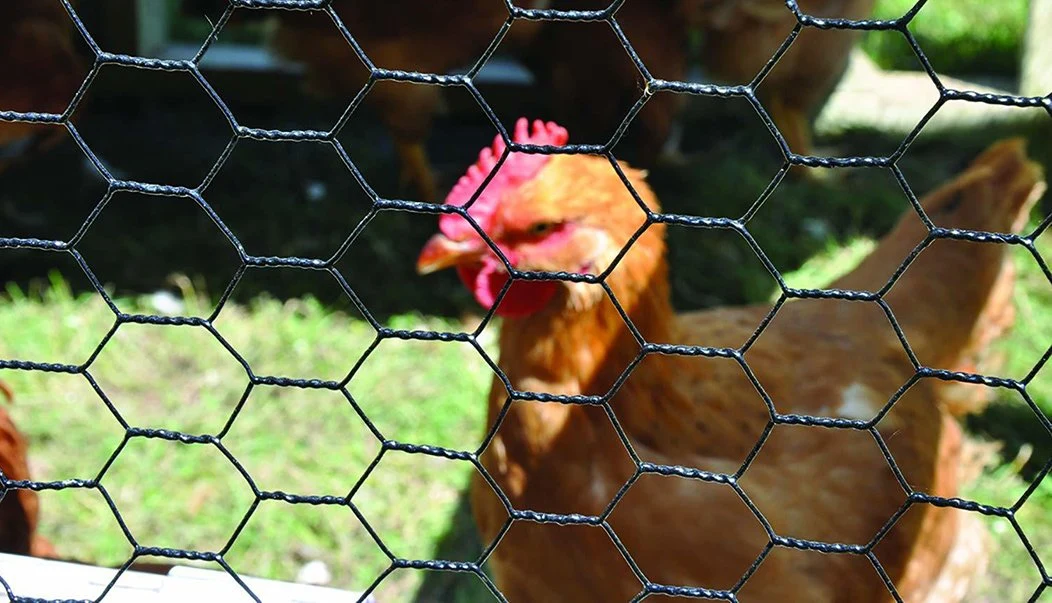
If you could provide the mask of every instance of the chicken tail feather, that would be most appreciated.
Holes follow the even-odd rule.
[[[987,357],[987,346],[1014,323],[1012,296],[1016,273],[1009,257],[1009,245],[998,243],[995,236],[983,241],[936,238],[920,253],[894,283],[885,297],[919,361],[928,367],[979,373]],[[1018,233],[1026,224],[1031,209],[1046,188],[1042,167],[1028,158],[1024,139],[1012,138],[996,142],[979,155],[958,177],[922,198],[920,203],[936,228],[1009,234]],[[855,290],[879,271],[889,274],[929,232],[913,212],[907,212],[867,259],[833,286]],[[967,396],[948,396],[955,415],[976,410],[985,402],[977,387]]]

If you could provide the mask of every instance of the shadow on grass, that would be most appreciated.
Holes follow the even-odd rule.
[[[1052,456],[1052,445],[1047,432],[1029,407],[1018,403],[1002,402],[994,402],[981,414],[967,417],[965,424],[969,432],[1002,443],[1001,457],[1004,462],[1010,462],[1015,459],[1025,445],[1031,447],[1031,452],[1020,470],[1019,476],[1028,482],[1035,479]]]
[[[469,494],[468,490],[464,490],[460,495],[446,531],[437,542],[432,557],[436,559],[477,559],[481,553],[483,545],[478,537],[471,511]],[[473,603],[493,600],[492,596],[481,582],[459,580],[458,574],[450,572],[428,572],[412,600],[413,603],[437,603],[442,602]]]

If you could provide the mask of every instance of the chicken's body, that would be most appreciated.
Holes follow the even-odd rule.
[[[862,34],[859,30],[805,28],[758,87],[757,92],[793,152],[804,155],[812,154],[811,115],[829,95],[845,71],[852,48]],[[785,41],[798,22],[783,0],[703,0],[697,4],[696,21],[704,33],[700,56],[705,67],[717,80],[733,84],[745,84],[753,80]],[[820,18],[865,19],[870,17],[876,0],[800,0],[798,4],[803,13]]]
[[[778,427],[740,481],[745,491],[780,535],[829,542],[867,544],[906,499],[875,443],[823,428]],[[612,402],[613,410],[639,457],[647,462],[735,475],[770,418],[734,362],[704,363],[689,357],[655,356],[639,364]],[[726,487],[698,484],[679,478],[644,477],[632,487],[611,518],[611,526],[650,580],[660,584],[728,589],[734,585],[769,540]],[[484,463],[516,509],[599,515],[631,475],[618,439],[603,414],[573,408],[519,404],[508,413]],[[863,333],[867,321],[851,307],[831,308],[825,304],[791,303],[745,356],[776,405],[782,400],[809,400],[813,403],[778,408],[783,413],[832,416],[850,388],[885,392],[897,389],[911,370],[892,331]],[[642,587],[624,564],[589,571],[607,536],[597,528],[589,541],[567,540],[559,530],[511,530],[493,556],[499,584],[510,601],[626,601]],[[919,445],[896,447],[896,461],[920,492],[946,497],[957,496],[956,463],[960,453],[960,427],[937,405],[931,383],[923,382],[879,430],[884,437]],[[887,592],[865,592],[874,584],[852,571],[849,559],[800,556],[769,566],[748,583],[749,601],[891,601]],[[927,521],[941,524],[919,543],[916,531],[897,530],[880,545],[881,560],[907,600],[924,600],[918,596],[938,571],[953,539],[955,515],[932,508]],[[745,341],[765,316],[766,307],[685,314],[675,319],[672,333],[657,333],[643,310],[629,314],[644,337],[705,346],[715,336]],[[587,375],[596,368],[559,354],[564,363],[541,362],[532,366],[517,354],[512,361],[502,354],[501,366],[517,388],[567,394],[596,394],[590,383],[573,379],[569,374]],[[496,536],[506,516],[480,478],[475,484],[476,516],[485,540]],[[915,545],[929,551],[937,561],[909,570],[921,574],[913,588],[901,581]],[[544,346],[570,348],[587,335],[574,328]],[[553,363],[567,373],[557,384],[535,377],[550,373]],[[505,397],[498,386],[489,406],[493,421]],[[850,360],[886,356],[889,362],[860,366]],[[628,339],[615,343],[627,357],[637,350]],[[887,401],[874,397],[869,400],[871,417]],[[502,338],[503,348],[522,345],[513,334]],[[592,353],[579,356],[611,362],[610,356]]]
[[[50,542],[37,533],[39,510],[38,493],[29,489],[9,490],[0,500],[0,552],[6,553],[47,557],[55,557],[55,551]],[[27,443],[25,437],[20,433],[7,412],[0,406],[0,472],[9,481],[30,480],[27,460]],[[13,394],[6,384],[0,381],[0,397],[9,402],[13,399]]]
[[[743,355],[779,413],[870,420],[889,399],[915,372],[889,322],[866,320],[867,314],[885,318],[875,302],[789,301]],[[907,498],[871,435],[865,431],[779,425],[737,481],[779,537],[863,545],[872,541]],[[630,444],[643,462],[736,475],[772,417],[735,360],[652,354],[636,365],[610,405]],[[508,394],[498,379],[489,399],[489,420],[501,423],[481,461],[516,510],[599,516],[636,471],[606,413],[597,406],[517,401],[502,413]],[[678,477],[643,475],[614,508],[608,522],[649,582],[730,590],[771,539],[729,486]],[[637,207],[603,158],[555,155],[535,177],[499,198],[480,197],[479,219],[516,266],[524,270],[572,270],[618,251],[608,244],[634,232]],[[515,390],[570,395],[603,395],[640,351],[615,307],[582,283],[562,285],[549,294],[530,282],[513,285],[505,298],[529,292],[539,302],[532,313],[506,317],[501,329],[499,365]],[[972,348],[993,300],[1005,304],[1006,253],[1001,245],[938,241],[920,255],[885,297],[923,365],[954,369],[961,353]],[[517,520],[490,557],[498,585],[510,601],[625,601],[643,588],[601,527],[547,525]],[[657,223],[646,231],[605,281],[645,341],[737,348],[748,341],[769,310],[765,307],[726,308],[676,315],[671,308],[662,227]],[[939,226],[1002,231],[1018,228],[1043,184],[1038,166],[1028,161],[1019,141],[993,146],[961,177],[925,198],[924,207]],[[953,510],[921,505],[902,517],[875,548],[878,559],[905,601],[948,601],[947,576],[970,578],[983,556],[950,554],[976,540]],[[959,495],[962,432],[932,379],[915,383],[876,426],[913,490],[942,498]],[[772,555],[749,580],[742,601],[891,601],[869,560],[857,555]],[[831,286],[853,289],[898,265],[926,232],[917,217],[907,215],[860,266]],[[446,224],[421,255],[421,271],[470,261],[472,235]],[[500,534],[508,515],[480,476],[473,484],[473,507],[484,542]],[[623,168],[644,203],[657,212],[658,204],[639,171]],[[472,268],[460,268],[466,283],[497,289],[484,265],[478,281]],[[592,191],[592,212],[579,191]],[[488,300],[483,289],[475,289],[480,302]]]

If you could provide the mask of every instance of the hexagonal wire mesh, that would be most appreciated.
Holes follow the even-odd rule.
[[[138,556],[218,562],[253,598],[257,598],[223,557],[262,501],[278,501],[292,505],[329,505],[350,508],[390,560],[389,568],[372,583],[371,592],[387,574],[406,567],[475,574],[498,600],[506,599],[482,568],[502,537],[517,522],[598,527],[605,531],[643,586],[635,600],[657,595],[734,601],[764,560],[779,548],[812,551],[868,559],[895,599],[901,599],[873,549],[913,505],[927,504],[1008,519],[1044,578],[1034,594],[1035,600],[1052,581],[1015,519],[1016,513],[1050,470],[1047,464],[1021,499],[1011,507],[990,506],[967,500],[942,498],[912,489],[876,426],[899,397],[921,378],[1013,389],[1034,409],[1048,432],[1052,426],[1027,393],[1027,385],[1048,358],[1047,352],[1033,372],[1018,380],[929,368],[917,359],[884,296],[913,260],[936,240],[947,239],[1023,247],[1033,255],[1048,280],[1052,275],[1033,245],[1050,220],[1027,236],[937,227],[925,213],[896,162],[943,103],[953,100],[1008,106],[1043,108],[1052,115],[1052,98],[984,94],[948,88],[939,79],[907,26],[924,2],[896,20],[855,20],[820,18],[803,13],[794,0],[784,2],[798,20],[790,35],[751,82],[736,87],[662,80],[652,76],[618,23],[617,11],[624,0],[616,0],[605,10],[577,11],[520,8],[507,1],[508,20],[476,64],[462,76],[383,69],[374,65],[326,0],[233,0],[196,56],[188,60],[162,60],[105,52],[95,43],[68,0],[60,0],[96,57],[90,72],[64,114],[0,111],[0,121],[62,124],[108,182],[108,193],[69,241],[0,237],[0,248],[31,249],[72,256],[117,319],[108,335],[84,364],[55,364],[1,359],[0,368],[84,375],[124,428],[124,439],[96,478],[52,482],[22,481],[1,477],[6,495],[19,490],[94,489],[104,497],[135,551],[103,593],[103,597]],[[508,146],[496,163],[500,167],[512,151],[530,154],[588,154],[606,158],[645,213],[645,221],[611,266],[598,275],[520,271],[500,256],[512,276],[498,296],[498,303],[514,281],[557,280],[603,286],[640,348],[606,394],[586,396],[519,391],[484,351],[477,338],[499,304],[495,303],[474,333],[395,330],[381,325],[364,306],[336,266],[368,222],[380,211],[455,214],[467,219],[489,247],[499,254],[498,246],[467,212],[484,185],[464,207],[384,198],[371,189],[336,136],[374,84],[386,81],[461,88],[472,95]],[[331,273],[377,333],[373,347],[388,339],[458,342],[474,347],[511,392],[508,400],[591,406],[605,412],[634,465],[628,480],[600,515],[562,514],[515,508],[479,460],[500,425],[492,425],[478,450],[465,451],[385,438],[346,390],[353,372],[341,381],[260,376],[213,325],[237,282],[250,269],[278,267]],[[611,407],[611,399],[645,357],[658,355],[716,358],[739,365],[748,381],[762,394],[763,389],[743,356],[789,299],[868,301],[878,306],[890,320],[915,372],[871,421],[784,414],[763,394],[770,420],[736,472],[726,473],[647,462],[640,457]],[[794,154],[755,93],[758,85],[805,28],[896,31],[905,37],[938,90],[939,100],[893,153],[887,156],[823,157]],[[875,291],[790,288],[749,232],[748,221],[792,166],[839,168],[869,166],[889,169],[928,231],[883,287]],[[477,88],[475,79],[515,21],[606,22],[646,81],[646,89],[605,144],[553,146],[512,143],[509,133]],[[612,150],[649,99],[659,92],[745,99],[779,142],[785,160],[777,177],[742,218],[712,218],[653,212],[632,189]],[[646,341],[633,325],[605,279],[645,229],[656,224],[731,231],[742,236],[782,289],[780,298],[749,339],[739,347],[713,348]],[[198,66],[235,8],[325,11],[369,71],[369,79],[332,130],[267,130],[242,126]],[[240,269],[214,311],[207,317],[174,317],[123,313],[110,299],[77,247],[112,197],[121,192],[187,198],[200,207],[225,235],[240,257]],[[332,146],[372,200],[372,209],[338,251],[330,258],[270,257],[251,255],[200,192],[218,172],[240,138],[267,141],[311,141]],[[843,430],[872,437],[905,494],[905,502],[869,543],[851,545],[780,536],[739,482],[777,425]],[[189,74],[222,111],[234,136],[202,184],[195,188],[120,179],[108,171],[69,120],[94,78],[105,64]],[[729,486],[765,529],[767,544],[734,586],[722,590],[651,583],[611,525],[610,515],[632,484],[648,475],[671,476]],[[235,358],[249,375],[250,384],[227,425],[214,436],[138,427],[128,422],[92,377],[91,364],[120,326],[127,324],[192,326],[207,332]],[[377,439],[381,452],[347,496],[304,496],[260,489],[222,440],[254,387],[326,389],[345,396]],[[142,439],[159,439],[216,449],[252,486],[255,499],[228,543],[216,552],[145,546],[138,543],[100,479],[129,443]],[[493,488],[509,515],[498,537],[472,562],[399,558],[387,547],[354,503],[354,494],[385,453],[398,452],[469,462]],[[5,581],[9,598],[17,599]]]

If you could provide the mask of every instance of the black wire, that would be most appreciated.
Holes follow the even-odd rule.
[[[1017,107],[1044,107],[1052,116],[1052,97],[1027,97],[949,89],[943,85],[907,26],[926,1],[920,0],[903,17],[893,20],[857,20],[817,18],[801,11],[795,0],[784,1],[799,23],[749,85],[725,86],[653,78],[616,21],[621,0],[600,11],[537,10],[521,8],[506,0],[510,18],[467,75],[445,75],[386,69],[375,66],[326,0],[233,0],[192,60],[164,60],[105,52],[96,44],[68,0],[60,0],[95,57],[94,65],[64,113],[0,111],[1,121],[64,125],[80,148],[108,181],[108,192],[69,241],[0,237],[0,249],[31,249],[72,255],[114,314],[114,327],[83,365],[73,365],[0,358],[0,369],[82,374],[125,429],[125,438],[93,479],[44,482],[12,480],[0,474],[0,491],[90,489],[99,490],[135,552],[103,590],[102,598],[140,555],[217,562],[256,601],[260,600],[223,559],[261,501],[349,507],[391,563],[363,593],[364,600],[391,571],[403,568],[472,573],[498,600],[506,600],[482,568],[513,522],[599,526],[607,533],[644,587],[634,601],[661,594],[688,598],[733,601],[772,549],[777,547],[867,557],[894,598],[901,599],[873,551],[902,515],[915,504],[947,507],[1009,519],[1043,578],[1034,594],[1035,600],[1052,582],[1042,561],[1016,521],[1017,512],[1052,469],[1052,459],[1013,507],[990,506],[967,500],[933,496],[911,489],[875,426],[918,379],[937,379],[1020,391],[1050,434],[1052,424],[1030,398],[1025,386],[1052,352],[1022,381],[925,367],[919,363],[883,297],[922,250],[939,238],[1026,246],[1051,284],[1052,273],[1032,244],[1050,220],[1029,236],[937,228],[924,212],[896,164],[937,110],[949,100]],[[377,81],[466,88],[508,145],[501,162],[513,151],[544,154],[589,154],[606,156],[647,217],[645,222],[606,271],[596,276],[557,272],[523,272],[513,268],[490,237],[466,211],[485,186],[485,181],[464,207],[383,198],[373,190],[335,136]],[[380,210],[434,214],[455,213],[466,219],[509,270],[513,279],[600,283],[642,349],[605,395],[561,395],[517,390],[476,340],[510,286],[510,280],[474,334],[392,330],[382,326],[359,299],[335,265]],[[892,154],[885,157],[819,157],[794,154],[755,92],[758,85],[787,51],[803,28],[898,31],[908,41],[939,93],[939,100]],[[878,291],[791,289],[748,231],[747,222],[764,203],[791,165],[831,168],[872,167],[890,168],[929,233]],[[515,20],[588,22],[607,21],[646,82],[643,93],[606,144],[554,146],[514,144],[504,126],[476,86],[474,78],[499,47],[501,39]],[[780,145],[786,164],[741,220],[651,212],[636,193],[611,152],[652,94],[661,91],[704,97],[746,98]],[[740,349],[673,345],[645,342],[605,280],[646,227],[659,223],[739,232],[782,289],[781,299]],[[370,72],[370,78],[332,130],[269,130],[242,126],[199,68],[201,60],[236,8],[325,11]],[[790,298],[844,300],[881,305],[915,367],[915,374],[889,400],[876,417],[868,421],[779,413],[744,359],[744,354],[765,329],[783,303]],[[242,265],[209,318],[121,314],[76,248],[80,241],[117,190],[189,198],[200,206],[238,252]],[[240,139],[275,141],[318,141],[332,145],[373,203],[373,208],[331,258],[267,257],[251,256],[202,194]],[[869,543],[858,545],[812,541],[778,535],[738,483],[777,424],[869,431],[905,492],[907,500]],[[767,406],[771,421],[734,475],[641,461],[609,403],[641,359],[649,354],[720,357],[738,361]],[[199,186],[190,188],[118,179],[111,175],[69,120],[103,65],[108,63],[140,69],[190,73],[221,111],[233,133],[230,143]],[[377,338],[346,377],[340,382],[258,375],[213,325],[248,266],[324,270],[333,274],[362,315],[377,331]],[[346,389],[348,382],[381,339],[469,342],[508,389],[508,401],[478,450],[464,451],[386,439]],[[653,583],[647,579],[607,521],[611,511],[640,476],[647,474],[671,476],[730,486],[766,530],[770,542],[731,590],[718,590]],[[637,469],[600,516],[548,513],[515,508],[479,460],[514,400],[603,407]],[[245,369],[250,384],[219,435],[199,435],[130,426],[91,376],[90,365],[120,325],[127,323],[205,328]],[[259,489],[237,458],[221,442],[254,386],[259,385],[341,391],[382,447],[346,497],[300,495]],[[218,448],[250,485],[256,499],[225,546],[218,552],[142,546],[136,542],[101,480],[131,438],[153,438]],[[354,495],[388,450],[470,463],[494,491],[508,513],[508,521],[476,561],[402,559],[394,555],[352,501]],[[17,596],[1,576],[0,581],[12,601],[40,601]]]

